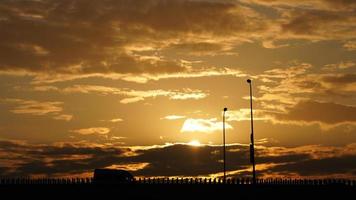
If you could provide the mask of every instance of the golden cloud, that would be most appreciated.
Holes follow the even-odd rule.
[[[323,67],[320,71],[310,72],[313,67],[309,64],[304,63],[294,66],[274,69],[266,71],[257,77],[263,84],[258,87],[258,96],[254,97],[254,100],[261,109],[259,109],[261,115],[274,123],[305,125],[319,124],[322,129],[328,129],[342,125],[356,125],[354,117],[355,107],[352,103],[348,104],[344,102],[352,102],[356,89],[356,81],[355,74],[346,70],[353,67],[353,62],[348,62],[347,64],[343,63],[337,64],[327,65],[327,69]],[[345,72],[339,70],[336,72],[332,70],[339,68],[345,69]],[[265,81],[266,77],[269,81]],[[330,73],[331,70],[335,73]]]
[[[219,121],[215,118],[207,119],[197,119],[189,118],[185,120],[180,131],[183,132],[195,132],[212,133],[217,131],[221,131],[223,127],[223,123]],[[233,129],[233,128],[230,124],[226,123],[225,124],[225,128],[228,129]]]
[[[124,120],[120,118],[116,118],[114,119],[109,120],[109,121],[114,123],[121,122]]]
[[[344,62],[342,60],[342,62],[335,64],[329,64],[325,65],[322,69],[326,71],[330,71],[343,70],[352,68],[356,66],[356,63],[352,61],[348,61]]]
[[[131,103],[142,101],[148,98],[155,98],[161,96],[167,97],[172,100],[186,100],[190,99],[195,100],[206,98],[209,94],[200,90],[194,90],[189,88],[185,88],[181,91],[177,90],[164,90],[160,89],[154,90],[137,90],[122,88],[109,87],[105,86],[93,85],[76,85],[67,87],[60,91],[67,93],[97,93],[103,95],[119,95],[128,97],[120,100],[120,103],[126,104]]]
[[[342,0],[242,0],[243,2],[250,3],[260,4],[262,5],[269,6],[273,5],[274,6],[286,6],[296,8],[306,7],[307,8],[314,8],[326,10],[352,10],[356,9],[356,4],[354,1]]]
[[[53,119],[60,120],[68,121],[72,120],[73,116],[74,115],[62,114],[61,115],[55,116],[54,115]]]
[[[240,76],[242,72],[229,68],[206,68],[202,67],[193,69],[179,59],[184,54],[199,56],[232,55],[239,54],[233,48],[245,42],[261,42],[266,48],[277,48],[287,46],[290,39],[325,40],[339,40],[343,42],[347,41],[345,48],[352,49],[356,33],[352,27],[356,24],[356,16],[354,15],[355,3],[351,1],[335,0],[272,0],[231,1],[204,1],[172,0],[168,3],[163,0],[147,0],[129,1],[119,0],[99,1],[88,4],[82,0],[74,0],[69,6],[66,2],[48,1],[17,1],[3,0],[0,9],[1,14],[0,27],[0,58],[0,73],[32,77],[34,83],[47,83],[94,77],[118,79],[143,83],[152,80],[171,78],[195,77],[229,75]],[[264,5],[277,5],[277,17],[272,17],[266,13],[253,8],[250,3],[256,3]],[[177,54],[172,58],[167,58],[161,55],[168,52]],[[55,88],[37,88],[41,90],[55,90]],[[124,102],[131,102],[138,99],[129,99]],[[287,44],[278,44],[279,40]]]
[[[4,99],[1,101],[7,104],[15,104],[14,108],[9,111],[16,114],[26,114],[38,116],[50,115],[53,119],[58,120],[70,121],[73,117],[72,115],[62,113],[63,109],[62,107],[63,103],[63,102],[54,101],[56,102],[43,101],[29,100],[20,99],[15,99],[7,98],[9,99]]]
[[[69,132],[77,133],[81,135],[94,135],[96,134],[101,135],[105,135],[109,133],[110,131],[110,129],[106,127],[90,127],[92,128],[88,128],[72,130]]]
[[[331,103],[320,102],[306,101],[302,101],[297,104],[289,109],[286,113],[277,113],[273,114],[275,122],[297,124],[315,124],[315,123],[319,124],[322,128],[326,129],[341,125],[349,124],[356,125],[356,107],[352,106],[347,106],[339,104]]]
[[[343,46],[345,48],[350,51],[352,51],[356,50],[356,41],[350,41],[346,42]]]
[[[205,54],[203,52],[224,52],[231,54],[232,44],[244,41],[251,41],[251,38],[255,38],[266,29],[263,16],[251,9],[233,2],[222,1],[218,2],[204,1],[173,0],[168,3],[162,0],[129,1],[119,0],[99,1],[88,4],[81,0],[75,0],[70,5],[64,2],[48,1],[12,1],[6,0],[1,3],[0,38],[0,56],[3,58],[0,63],[0,69],[2,73],[33,76],[37,82],[49,76],[58,80],[70,80],[85,77],[99,76],[103,77],[114,76],[133,80],[131,76],[145,74],[150,76],[183,73],[191,73],[178,59],[168,59],[155,54],[166,49],[189,48],[191,53]]]
[[[248,108],[242,108],[244,109],[234,110],[230,110],[227,112],[226,113],[226,121],[249,121],[251,118],[250,114],[251,116],[250,109]],[[269,118],[265,113],[263,110],[258,110],[254,109],[253,112],[253,119],[256,120],[262,120],[264,121],[269,119]]]
[[[163,117],[160,119],[173,120],[182,119],[186,118],[186,116],[178,115],[170,115]]]

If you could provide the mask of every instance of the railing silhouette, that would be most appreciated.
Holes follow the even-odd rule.
[[[223,179],[217,178],[136,178],[132,181],[128,182],[120,182],[119,184],[153,184],[173,184],[180,185],[178,184],[191,185],[253,185],[252,179],[248,178],[228,178],[224,184]],[[0,185],[86,185],[95,184],[94,178],[10,178],[0,177]],[[356,188],[356,180],[340,179],[257,179],[256,182],[257,185],[285,185],[308,186],[333,186],[337,185],[342,186],[346,186]]]

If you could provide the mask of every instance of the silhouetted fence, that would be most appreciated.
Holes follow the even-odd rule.
[[[67,184],[93,184],[93,178],[0,178],[0,185],[22,185],[20,184],[29,185],[36,185],[34,184],[42,185],[48,185]]]
[[[135,184],[215,184],[238,185],[253,185],[252,179],[248,178],[233,178],[227,179],[225,183],[224,183],[223,179],[215,178],[139,178],[134,181]],[[312,186],[325,185],[341,185],[355,187],[356,189],[356,180],[340,179],[257,179],[256,182],[259,185],[308,185]]]
[[[196,184],[200,184],[211,185],[215,184],[238,185],[252,185],[252,179],[248,178],[233,178],[227,179],[224,184],[223,179],[215,178],[135,178],[134,181],[119,184]],[[79,184],[83,185],[88,184],[95,184],[93,178],[34,178],[36,179],[28,178],[0,178],[0,185],[56,185],[75,184]],[[340,179],[257,179],[257,185],[297,185],[316,186],[337,185],[344,186],[348,186],[356,188],[356,180]]]

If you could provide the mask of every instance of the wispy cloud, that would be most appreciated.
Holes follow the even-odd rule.
[[[287,113],[276,113],[272,115],[275,119],[273,121],[278,123],[307,125],[305,124],[319,124],[321,128],[326,129],[332,128],[341,125],[347,124],[356,126],[356,106],[347,106],[339,104],[324,102],[302,101],[297,104],[289,109]]]
[[[120,103],[126,104],[133,103],[145,100],[148,98],[154,98],[162,96],[163,97],[167,97],[172,100],[190,100],[188,99],[196,100],[206,98],[209,94],[200,90],[185,88],[182,90],[164,90],[160,89],[154,90],[137,90],[122,88],[109,87],[105,86],[91,85],[75,85],[70,87],[64,88],[62,91],[66,93],[92,93],[104,95],[118,95],[127,97],[120,100]]]
[[[92,127],[90,128],[85,128],[81,129],[71,130],[71,132],[80,134],[81,135],[107,135],[110,131],[110,129],[106,127]]]
[[[40,115],[44,115],[52,113],[57,113],[62,111],[64,109],[60,106],[64,103],[62,102],[41,102],[33,100],[13,99],[6,99],[6,102],[18,104],[15,108],[10,111],[17,114],[25,114]]]
[[[54,115],[53,119],[60,120],[68,121],[72,120],[73,116],[74,115],[62,114],[61,115],[55,116]]]
[[[63,106],[63,102],[54,101],[56,102],[46,101],[27,100],[21,99],[13,99],[7,98],[9,99],[4,99],[3,102],[11,104],[15,104],[14,108],[9,111],[16,114],[27,114],[31,115],[40,116],[48,115],[52,117],[53,119],[60,120],[69,121],[74,117],[71,115],[62,113],[63,109],[62,104]]]
[[[115,80],[122,80],[130,82],[141,83],[141,84],[146,83],[149,81],[155,81],[167,79],[191,78],[212,77],[222,76],[243,77],[247,76],[246,73],[238,69],[225,67],[194,67],[190,66],[191,61],[182,61],[184,66],[184,71],[180,72],[163,73],[149,74],[151,73],[129,74],[123,74],[111,72],[112,73],[100,73],[80,74],[76,74],[46,73],[42,73],[28,72],[24,70],[12,70],[0,71],[0,75],[23,76],[28,76],[33,77],[32,84],[37,84],[37,85],[71,81],[79,79],[99,78]],[[35,90],[40,91],[50,90],[50,88],[44,88],[39,85]],[[54,86],[51,90],[57,90]]]
[[[163,90],[150,90],[144,91],[134,90],[126,91],[122,94],[131,98],[125,98],[120,101],[122,103],[131,103],[141,101],[146,99],[147,98],[155,98],[161,96],[165,96],[173,100],[186,100],[191,99],[195,100],[202,99],[208,96],[208,94],[200,90],[194,90],[187,88],[182,90],[184,91]]]
[[[356,67],[356,63],[352,61],[345,61],[347,62],[342,62],[335,64],[329,64],[325,65],[322,69],[326,71],[333,71],[349,69],[355,67]]]
[[[353,114],[355,105],[351,104],[345,104],[345,100],[351,100],[355,97],[356,85],[356,75],[347,71],[342,71],[338,70],[337,73],[330,73],[330,70],[350,68],[354,66],[353,62],[344,63],[327,65],[327,69],[323,68],[317,73],[311,73],[312,65],[306,63],[284,68],[278,68],[267,71],[257,77],[265,83],[257,87],[260,95],[253,99],[264,109],[258,111],[261,116],[265,115],[270,120],[276,123],[285,123],[305,125],[312,124],[319,124],[321,128],[326,129],[346,124],[352,125],[356,125]],[[263,78],[267,78],[272,81],[267,82],[263,81]]]
[[[20,43],[16,45],[19,50],[30,53],[31,54],[33,54],[39,56],[43,56],[48,55],[49,52],[45,49],[42,47],[38,45],[30,44]]]
[[[123,164],[114,164],[105,168],[110,169],[124,170],[133,172],[136,171],[141,170],[147,167],[151,163],[145,162],[141,163]]]
[[[36,86],[32,89],[35,91],[39,91],[43,92],[48,91],[56,91],[60,88],[54,86],[42,85],[40,86]]]
[[[180,131],[183,132],[196,132],[213,133],[213,132],[222,130],[223,126],[223,123],[219,121],[215,118],[207,119],[199,119],[189,118],[185,120]],[[226,123],[225,124],[225,128],[228,129],[232,129],[232,127],[230,124]]]
[[[234,110],[230,110],[227,112],[226,113],[226,121],[249,121],[251,116],[250,109],[248,108],[243,108],[245,109]],[[269,118],[264,112],[263,110],[254,109],[253,112],[253,119],[256,120],[268,120]]]
[[[169,98],[173,100],[181,100],[194,99],[196,100],[205,98],[209,95],[208,94],[203,92],[200,90],[194,90],[187,88],[182,91],[184,92],[178,92],[171,94]]]
[[[356,41],[350,41],[346,42],[343,46],[345,48],[350,51],[355,51],[356,49]]]
[[[166,116],[161,118],[161,119],[172,120],[182,119],[186,118],[186,116],[178,115],[168,115]]]
[[[311,8],[325,10],[330,10],[347,11],[347,10],[351,11],[356,8],[356,4],[354,1],[334,0],[270,0],[272,1],[266,0],[241,0],[244,2],[249,3],[262,4],[260,5],[270,6],[272,5],[276,7],[274,8],[278,8],[277,6],[285,7],[298,8]]]
[[[61,91],[65,93],[86,93],[86,94],[90,93],[94,93],[104,95],[120,94],[124,93],[124,89],[112,87],[97,85],[72,85],[74,86],[67,87],[62,89]]]
[[[122,118],[121,118],[115,118],[108,121],[115,123],[124,121],[123,120]]]
[[[120,99],[120,103],[124,104],[128,104],[137,102],[145,100],[145,98],[138,96],[139,97],[125,98],[121,100]]]
[[[157,81],[160,80],[168,79],[189,78],[214,77],[221,76],[243,77],[248,76],[242,71],[237,69],[225,67],[195,67],[187,66],[185,71],[183,72],[172,73],[156,74],[150,74],[146,73],[138,75],[134,75],[122,77],[118,78],[127,81],[139,83],[145,83],[151,80]],[[115,79],[115,76],[110,77]]]

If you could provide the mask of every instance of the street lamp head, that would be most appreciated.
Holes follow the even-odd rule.
[[[249,79],[247,79],[247,83],[251,83],[252,81]]]
[[[224,112],[227,111],[227,108],[224,108],[223,110]]]

